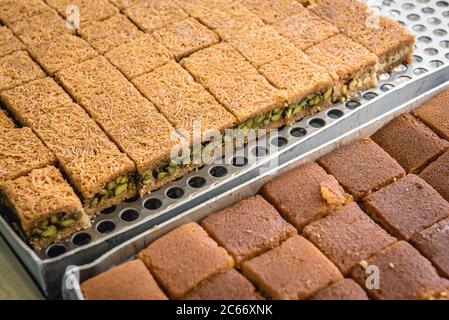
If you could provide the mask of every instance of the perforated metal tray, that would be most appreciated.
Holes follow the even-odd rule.
[[[390,121],[399,115],[413,110],[442,91],[449,88],[449,82],[395,108],[391,109],[384,105],[381,115],[372,119],[363,125],[352,130],[330,141],[324,141],[318,136],[313,140],[323,142],[314,148],[310,146],[305,149],[303,154],[273,168],[267,168],[259,171],[259,175],[240,185],[222,194],[163,223],[157,228],[148,231],[118,246],[91,263],[83,266],[73,266],[66,271],[61,286],[64,299],[84,299],[78,285],[82,282],[111,268],[132,259],[135,255],[161,236],[185,223],[202,220],[212,213],[229,206],[245,198],[257,194],[262,186],[275,176],[288,171],[308,161],[313,161],[330,152],[342,146],[353,142],[361,138],[370,136]]]
[[[137,198],[105,211],[94,219],[92,228],[57,243],[44,250],[35,252],[24,243],[4,220],[0,217],[0,231],[34,277],[47,296],[56,297],[59,293],[59,284],[64,269],[69,265],[87,263],[126,240],[166,221],[258,175],[261,169],[268,167],[275,167],[303,153],[308,146],[316,146],[341,135],[363,124],[362,119],[371,119],[379,115],[382,106],[395,107],[449,80],[449,42],[446,37],[449,27],[449,2],[439,0],[411,0],[367,1],[379,8],[382,14],[388,15],[404,23],[418,38],[414,62],[408,66],[400,65],[393,73],[382,75],[378,88],[362,93],[356,98],[349,102],[338,104],[311,117],[305,119],[269,137],[270,142],[265,149],[259,149],[256,157],[254,150],[247,147],[242,151],[249,163],[235,166],[232,159],[220,166],[207,166],[143,198]]]

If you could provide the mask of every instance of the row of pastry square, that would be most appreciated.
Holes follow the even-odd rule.
[[[191,223],[183,226],[157,240],[138,255],[139,260],[122,265],[83,283],[81,287],[86,299],[160,299],[168,297],[176,299],[259,299],[263,296],[273,299],[367,299],[367,294],[374,299],[417,299],[448,298],[449,257],[447,253],[449,217],[449,158],[448,127],[449,112],[446,91],[410,114],[398,117],[379,131],[370,139],[364,139],[339,149],[319,159],[317,163],[307,163],[268,182],[261,190],[261,196],[249,198],[207,217],[201,224]],[[380,289],[366,287],[368,266],[376,266],[380,272],[379,279]]]

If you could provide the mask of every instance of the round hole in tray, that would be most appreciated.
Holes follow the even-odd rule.
[[[251,154],[256,157],[263,157],[267,155],[268,151],[265,147],[259,146],[257,146],[251,149]]]
[[[394,70],[397,72],[403,72],[407,70],[408,66],[404,64],[399,64],[401,65],[396,66]]]
[[[403,83],[407,82],[411,80],[411,77],[406,75],[401,75],[403,76],[398,77],[396,81],[399,83]]]
[[[137,201],[139,198],[139,196],[137,195],[135,196],[124,200],[124,202],[128,203],[132,203]]]
[[[226,176],[228,172],[226,168],[222,166],[215,166],[211,168],[209,172],[210,175],[216,178],[218,178]]]
[[[418,63],[419,63],[423,61],[423,58],[422,57],[418,55],[414,55],[414,61]]]
[[[448,7],[449,5],[449,3],[446,1],[439,1],[435,4],[437,4],[437,6],[442,7]]]
[[[188,181],[188,185],[193,188],[199,188],[203,187],[206,183],[206,180],[202,177],[198,176],[197,176],[190,178]]]
[[[345,105],[348,109],[353,110],[361,106],[361,103],[357,101],[354,101],[350,100],[352,101],[348,101]]]
[[[442,41],[440,42],[440,46],[444,48],[449,48],[449,41],[447,40]]]
[[[120,216],[121,220],[122,220],[126,222],[132,222],[138,219],[139,217],[139,213],[137,210],[133,209],[127,209],[121,213]]]
[[[433,39],[427,36],[422,36],[418,38],[418,41],[424,43],[430,43],[432,40]]]
[[[307,132],[307,130],[303,128],[293,128],[292,130],[291,128],[290,135],[292,135],[293,137],[300,138],[306,136]]]
[[[393,0],[383,0],[382,3],[382,4],[386,6],[390,6],[392,4],[396,2]]]
[[[414,74],[416,75],[420,75],[428,72],[428,70],[424,68],[415,68],[413,71]]]
[[[424,51],[427,55],[432,56],[436,55],[438,54],[438,50],[434,48],[427,48],[425,49],[424,50]]]
[[[426,14],[431,14],[435,13],[435,9],[434,9],[430,7],[425,7],[424,9],[423,7],[421,11]]]
[[[449,61],[449,53],[448,53],[445,55],[446,59],[448,59]]]
[[[410,10],[416,7],[415,6],[415,5],[411,3],[407,2],[408,3],[404,3],[402,6],[403,9]]]
[[[386,92],[394,88],[394,85],[392,84],[386,83],[388,84],[384,84],[379,88],[384,92]]]
[[[435,17],[432,17],[428,19],[428,22],[433,25],[437,25],[441,24],[441,20],[440,19]]]
[[[420,16],[416,14],[409,14],[408,16],[407,14],[407,19],[408,19],[412,21],[416,21],[420,20]]]
[[[449,18],[449,11],[445,11],[442,13],[443,17]]]
[[[400,16],[401,12],[399,10],[393,9],[389,11],[391,12],[390,13],[391,15],[396,17]]]
[[[101,214],[105,214],[105,215],[113,213],[116,209],[116,206],[113,206],[102,210],[101,213]]]
[[[429,63],[432,68],[437,68],[445,64],[443,63],[445,62],[443,62],[439,60],[431,60],[433,61],[429,61],[431,62]]]
[[[379,79],[383,81],[385,81],[391,78],[391,74],[387,72],[388,73],[384,73],[379,76]]]
[[[367,92],[363,94],[363,98],[366,100],[368,100],[368,101],[373,99],[377,97],[378,95],[376,93],[372,92]]]
[[[144,202],[144,208],[145,208],[149,210],[155,210],[159,209],[162,205],[162,201],[160,199],[154,198],[150,198]]]
[[[432,32],[436,35],[439,36],[443,36],[447,35],[447,31],[443,29],[436,29]]]
[[[66,249],[63,245],[59,244],[55,244],[53,245],[52,245],[47,249],[46,254],[49,258],[54,258],[63,254],[66,252]]]
[[[75,234],[72,238],[72,243],[77,246],[82,246],[86,245],[90,242],[92,238],[91,237],[88,233],[82,232]]]
[[[420,3],[427,3],[430,1],[428,0],[416,0]]]
[[[111,232],[115,229],[115,225],[114,222],[106,220],[105,221],[101,221],[101,222],[97,224],[96,229],[99,233],[106,234]]]
[[[415,25],[413,26],[413,30],[417,31],[418,32],[423,32],[427,30],[427,29],[424,25],[420,24]]]
[[[170,187],[166,192],[166,196],[172,199],[179,199],[183,197],[185,193],[183,189],[178,187]]]
[[[332,109],[327,112],[328,117],[332,119],[337,119],[341,118],[344,114],[341,110],[336,109]]]
[[[309,125],[314,128],[321,128],[325,126],[326,124],[326,122],[322,119],[318,118],[314,118],[309,121]]]
[[[234,167],[242,167],[248,164],[248,159],[245,157],[239,156],[237,156],[233,158],[231,162]]]
[[[287,139],[277,136],[279,137],[276,137],[271,140],[271,144],[276,147],[282,147],[286,145],[287,145],[288,142]]]

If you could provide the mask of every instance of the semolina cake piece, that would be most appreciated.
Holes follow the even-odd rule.
[[[262,196],[270,202],[282,215],[285,219],[295,226],[298,230],[302,230],[308,224],[327,215],[334,210],[352,201],[351,196],[346,193],[333,176],[327,174],[324,169],[312,162],[300,166],[288,172],[278,176],[263,186],[260,192]]]
[[[103,54],[121,45],[132,41],[143,35],[143,32],[141,31],[130,21],[123,14],[118,14],[102,21],[94,21],[83,24],[81,28],[78,32],[80,36],[101,54]]]
[[[284,95],[270,84],[250,63],[228,44],[221,43],[195,53],[189,57],[182,60],[181,65],[187,69],[194,77],[196,81],[203,85],[208,91],[212,93],[217,100],[231,112],[232,112],[239,122],[249,129],[254,128],[274,128],[282,125],[281,118],[274,115],[273,110],[284,107],[285,103]]]
[[[250,282],[237,271],[234,268],[216,275],[212,277],[187,294],[183,299],[186,300],[259,300],[261,299],[260,295],[256,292],[256,289],[251,282]]]
[[[218,244],[226,249],[231,254],[235,261],[237,266],[250,259],[274,248],[280,245],[283,241],[296,234],[295,228],[285,221],[275,209],[260,196],[255,196],[241,201],[234,205],[211,215],[202,221],[201,225]]]
[[[67,237],[83,229],[89,228],[91,224],[88,217],[85,213],[79,199],[72,188],[63,177],[59,169],[53,166],[47,166],[47,167],[31,171],[28,175],[12,180],[4,182],[0,182],[0,194],[3,202],[12,212],[17,222],[24,234],[26,238],[35,249],[42,249],[47,247],[54,242]]]
[[[290,43],[287,39],[283,37],[271,26],[265,26],[260,28],[249,30],[245,28],[240,28],[236,29],[227,27],[217,29],[218,34],[224,39],[257,68],[280,58],[286,55],[293,54],[297,51],[296,47]]]
[[[378,57],[379,61],[378,69],[380,73],[388,72],[398,65],[404,62],[411,63],[413,59],[415,36],[411,33],[403,26],[390,18],[377,16],[367,5],[359,1],[345,0],[322,0],[309,7],[310,10],[337,26],[343,32],[354,40],[368,49]]]
[[[296,235],[288,239],[278,247],[262,255],[245,262],[242,267],[243,275],[252,282],[264,293],[273,299],[280,300],[298,300],[306,299],[322,289],[330,285],[343,279],[342,275],[338,270],[312,243],[300,236]]]
[[[110,2],[114,5],[120,10],[123,10],[137,3],[142,0],[109,0],[109,2]]]
[[[243,29],[251,30],[265,26],[265,25],[261,18],[254,14],[238,1],[228,0],[178,0],[177,4],[191,16],[197,19],[202,23],[211,29],[216,31],[217,29],[221,28],[223,34],[225,29],[230,30],[236,30]]]
[[[406,114],[398,117],[393,120],[373,135],[372,139],[387,152],[409,173],[419,174],[425,167],[436,159],[449,148],[449,142],[439,138],[436,134],[417,119],[410,114]]]
[[[15,123],[14,122],[9,116],[5,110],[0,109],[0,130],[11,129],[15,127]]]
[[[449,90],[442,91],[442,93],[423,104],[422,106],[415,110],[413,114],[429,127],[441,137],[449,141]]]
[[[396,242],[396,239],[391,236],[366,215],[355,202],[353,202],[326,217],[311,224],[304,228],[303,235],[308,239],[336,265],[344,275],[347,275],[355,265]]]
[[[139,28],[148,33],[151,33],[156,30],[167,26],[173,23],[181,21],[189,17],[189,15],[185,12],[171,0],[151,0],[147,1],[140,1],[123,11]]]
[[[114,15],[118,12],[118,9],[107,0],[45,0],[48,4],[59,12],[62,16],[67,17],[72,14],[68,8],[70,6],[74,6],[78,7],[80,16],[80,22],[91,21],[99,21],[104,20]]]
[[[142,261],[137,259],[120,265],[87,280],[81,284],[81,289],[83,296],[86,300],[167,300],[166,296],[159,287],[155,280]]]
[[[338,282],[320,291],[316,294],[311,297],[310,300],[327,300],[325,301],[345,300],[354,301],[369,300],[369,299],[366,293],[361,286],[351,279],[345,279]]]
[[[190,140],[194,139],[193,135],[196,124],[200,124],[203,135],[200,139],[204,142],[211,138],[207,135],[210,130],[217,130],[222,132],[226,129],[234,127],[237,121],[233,115],[217,102],[211,94],[199,84],[194,79],[188,72],[175,62],[171,61],[151,72],[134,79],[133,82],[143,95],[153,102],[158,109],[173,125],[176,129],[181,130],[187,134],[186,138]]]
[[[98,55],[97,51],[92,48],[89,44],[79,37],[71,34],[66,33],[58,36],[45,38],[34,42],[28,46],[30,54],[43,68],[48,74],[52,76],[60,70],[82,62],[92,58]]]
[[[307,9],[303,8],[295,14],[287,16],[282,19],[277,21],[273,26],[278,32],[296,46],[299,50],[305,50],[320,43],[321,42],[339,33],[339,29],[335,26]]]
[[[378,26],[373,27],[355,24],[354,32],[351,36],[355,41],[361,44],[377,56],[379,60],[379,65],[378,67],[379,73],[383,73],[391,71],[397,66],[403,63],[412,63],[416,37],[398,22],[387,17],[380,16]]]
[[[30,128],[14,128],[7,130],[2,130],[0,134],[0,181],[12,180],[29,173],[30,172],[35,169],[42,168],[56,163],[56,159],[53,154],[34,133]]]
[[[18,21],[37,15],[44,13],[52,12],[53,10],[41,0],[2,0],[0,3],[0,21],[9,26],[11,24]]]
[[[279,59],[266,64],[259,68],[259,72],[268,79],[268,81],[285,94],[288,102],[288,106],[280,109],[277,114],[285,124],[289,125],[307,116],[318,112],[331,105],[332,99],[334,82],[327,70],[315,64],[301,51],[291,52],[287,52]]]
[[[189,18],[180,22],[176,22],[168,26],[158,30],[153,33],[154,39],[163,45],[179,60],[195,52],[218,43],[221,39],[213,32],[193,18]]]
[[[51,10],[51,11],[30,17],[10,24],[11,29],[25,44],[30,45],[42,41],[42,38],[53,38],[66,33],[73,34],[74,32],[66,27],[66,21],[55,11]]]
[[[412,244],[425,256],[432,262],[442,276],[449,278],[449,252],[447,249],[449,246],[449,219],[445,219],[418,233],[411,239]]]
[[[435,190],[423,180],[417,176],[411,174],[380,190],[370,195],[364,199],[364,203],[366,210],[374,220],[378,221],[389,233],[403,240],[408,240],[418,232],[449,216],[449,203]]]
[[[340,148],[333,152],[326,155],[317,161],[327,172],[335,177],[347,192],[351,194],[357,201],[361,200],[368,195],[392,183],[406,174],[403,168],[387,153],[374,142],[370,139],[362,139],[354,143]]]
[[[334,85],[333,96],[333,101],[337,101],[343,99],[349,99],[354,96],[357,92],[373,88],[377,86],[377,73],[378,61],[377,57],[364,47],[353,41],[344,34],[340,34],[331,37],[304,51],[313,62],[327,69],[334,79],[338,79]]]
[[[163,45],[156,41],[152,35],[145,34],[145,35],[133,41],[113,49],[104,55],[105,57],[130,80],[149,72],[153,71],[156,68],[165,64],[169,61],[173,59],[173,55]]]
[[[447,297],[449,286],[449,281],[440,277],[435,269],[428,260],[421,255],[416,249],[406,242],[401,241],[378,253],[357,266],[352,272],[352,277],[362,286],[366,285],[367,278],[371,276],[373,272],[367,272],[368,266],[376,266],[380,274],[379,289],[368,289],[367,292],[370,297],[377,300],[417,300],[442,298]]]
[[[139,253],[139,257],[146,265],[159,283],[165,290],[171,299],[179,299],[208,279],[222,272],[232,268],[234,264],[232,257],[227,254],[225,250],[217,245],[197,223],[190,223],[182,226],[155,241],[147,248]]]
[[[139,175],[139,189],[141,194],[157,189],[163,185],[174,180],[196,168],[197,164],[192,163],[188,154],[183,159],[172,159],[172,149],[188,144],[186,140],[176,134],[175,130],[168,121],[157,110],[151,102],[144,98],[136,88],[111,64],[103,57],[99,57],[64,70],[57,74],[58,80],[71,95],[90,115],[104,130],[113,141],[135,162]],[[89,86],[84,85],[88,80]]]
[[[242,0],[241,3],[252,12],[260,17],[265,23],[269,24],[273,24],[290,16],[298,13],[302,13],[305,8],[298,1],[294,0]]]
[[[352,35],[355,31],[350,28],[354,28],[355,23],[360,24],[365,24],[370,21],[374,16],[373,10],[367,5],[361,1],[349,0],[318,0],[320,1],[315,1],[307,8],[311,11],[339,28],[343,32],[348,35]],[[375,22],[374,18],[372,21]]]
[[[14,114],[18,121],[27,125],[27,118],[40,117],[43,111],[52,110],[63,105],[68,105],[73,102],[69,95],[50,77],[45,77],[47,78],[32,81],[26,84],[0,93],[0,98],[4,103],[12,114]],[[25,115],[25,118],[24,118],[20,115]]]
[[[422,171],[419,176],[429,184],[436,190],[449,202],[449,151],[448,151]]]
[[[16,87],[36,79],[45,78],[45,73],[41,69],[30,57],[27,52],[23,51],[18,51],[8,55],[0,58],[0,92],[9,89]]]
[[[25,49],[25,45],[5,26],[1,26],[3,27],[0,27],[0,43],[2,44],[0,48],[0,57],[6,56],[17,51],[20,51]]]
[[[5,106],[21,124],[32,128],[42,140],[55,155],[61,167],[80,196],[87,213],[91,215],[136,195],[135,164],[123,153],[117,147],[79,105],[73,103],[60,87],[51,78],[47,78],[44,84],[35,82],[2,95],[2,100],[6,95],[9,99],[4,99]],[[32,108],[27,104],[38,96]],[[48,96],[49,106],[44,102]],[[70,102],[64,104],[68,98]],[[31,96],[26,95],[33,91]]]

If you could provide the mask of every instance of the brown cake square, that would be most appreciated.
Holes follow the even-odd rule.
[[[366,293],[354,280],[350,279],[345,279],[332,285],[322,290],[310,298],[310,300],[368,300],[368,297]]]
[[[19,51],[0,58],[0,92],[4,90],[10,89],[21,85],[36,79],[44,78],[45,74],[40,68],[29,56],[25,51]]]
[[[170,298],[177,299],[181,298],[187,293],[195,288],[201,283],[209,278],[234,266],[234,262],[231,256],[229,256],[225,250],[217,245],[197,223],[190,223],[180,227],[155,241],[147,248],[139,253],[139,257],[146,265],[157,280],[169,294]]]
[[[449,281],[440,277],[431,263],[407,242],[401,241],[389,247],[357,266],[352,273],[353,278],[363,287],[365,287],[367,278],[374,273],[367,267],[372,266],[378,267],[379,273],[379,288],[366,289],[371,298],[379,300],[411,300],[440,298],[445,296],[447,297],[449,285]]]
[[[449,216],[449,203],[429,185],[422,179],[414,175],[410,175],[384,188],[369,196],[363,201],[368,213],[386,229],[391,234],[404,240],[408,240],[416,233]]]
[[[427,167],[419,176],[428,183],[444,197],[449,202],[449,152],[447,152],[444,154],[434,162]]]
[[[449,90],[447,90],[442,93],[424,104],[413,113],[417,117],[440,136],[445,139],[449,141]]]
[[[152,34],[156,40],[163,45],[179,60],[195,52],[220,42],[220,38],[213,32],[193,18],[188,18],[188,19],[172,24],[162,29],[156,31]]]
[[[135,260],[113,268],[108,271],[88,280],[81,284],[81,289],[86,300],[166,300],[167,298],[141,260]]]
[[[370,139],[362,139],[354,143],[343,147],[321,158],[318,162],[326,171],[334,176],[347,191],[354,196],[356,200],[360,200],[369,194],[395,181],[399,178],[404,176],[405,172],[397,162],[387,153],[374,142]]]
[[[438,136],[422,123],[411,115],[408,114],[397,117],[373,135],[372,139],[387,152],[409,173],[418,173],[424,169],[428,164],[440,156],[445,150],[449,148],[449,143]]]
[[[442,276],[449,278],[449,219],[445,219],[422,231],[416,234],[411,240],[414,246],[434,264]]]
[[[273,207],[260,196],[256,196],[241,201],[234,205],[216,213],[211,215],[202,221],[202,226],[209,234],[213,238],[231,254],[238,265],[277,246],[282,242],[297,233],[295,228],[286,222]]]
[[[218,274],[209,279],[193,290],[184,297],[185,300],[257,300],[261,298],[259,294],[256,292],[256,288],[244,277],[240,273],[234,269]]]
[[[275,206],[282,216],[300,230],[310,223],[328,214],[335,209],[351,201],[351,197],[345,193],[343,189],[338,183],[335,178],[325,172],[325,170],[315,163],[307,163],[277,177],[263,186],[260,193],[271,203]]]
[[[307,238],[313,243],[338,267],[343,274],[347,274],[357,263],[368,258],[388,246],[394,243],[396,239],[392,237],[366,215],[359,207],[356,203],[352,203],[340,209],[328,216],[311,224],[304,229],[303,234]]]
[[[342,279],[342,275],[338,270],[312,243],[300,236],[294,236],[286,241],[280,246],[262,255],[244,263],[242,267],[243,274],[254,283],[265,293],[273,299],[287,299],[291,300],[300,299],[306,299],[318,291]]]
[[[0,48],[0,57],[2,57],[12,53],[18,51],[25,49],[25,45],[11,32],[11,30],[6,27],[2,26],[4,27],[0,27],[0,43],[2,44]]]

